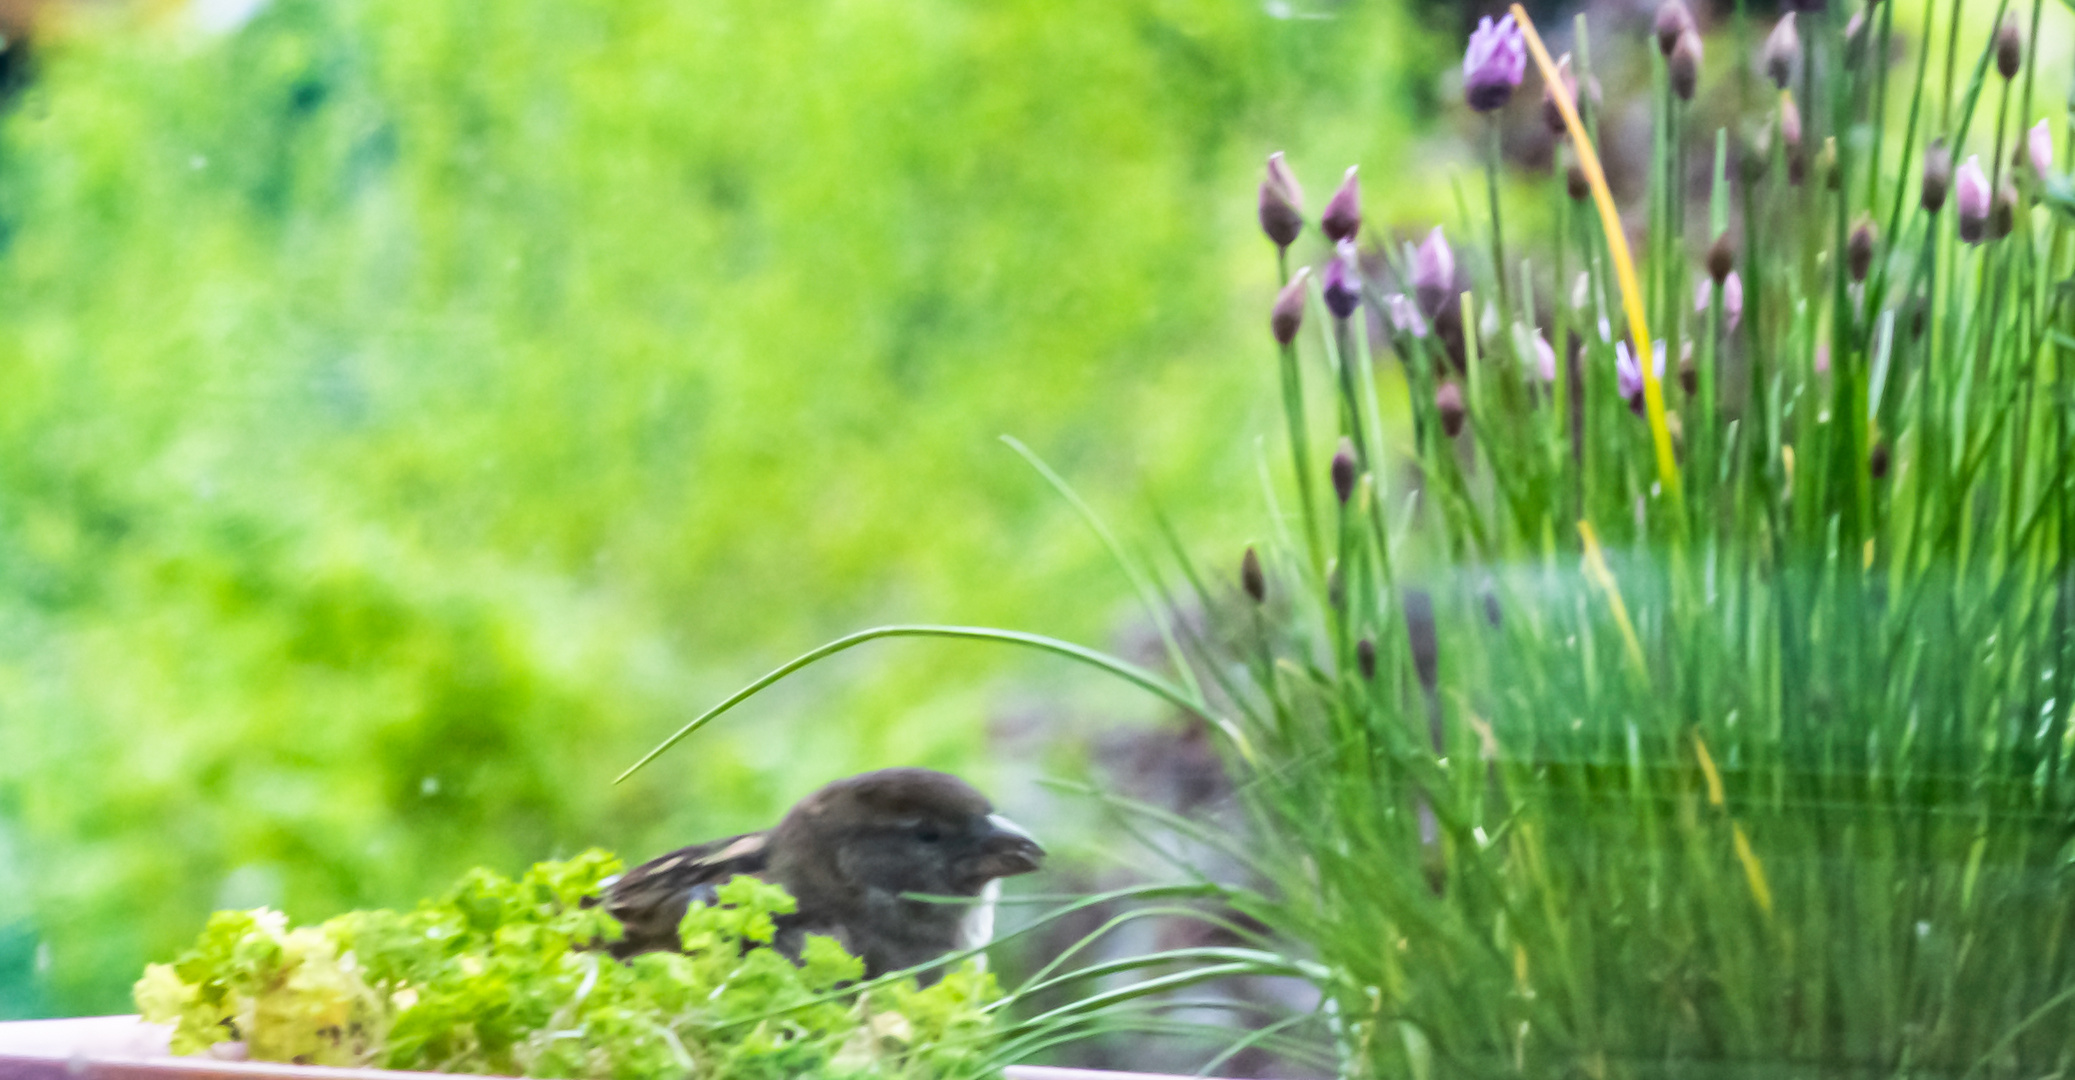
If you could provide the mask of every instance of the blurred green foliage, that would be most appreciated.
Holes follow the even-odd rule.
[[[973,647],[895,644],[793,683],[618,789],[609,780],[653,741],[756,672],[837,632],[888,619],[994,622],[1097,640],[1116,628],[1123,588],[1081,528],[994,438],[1013,431],[1113,509],[1149,490],[1195,535],[1224,540],[1255,518],[1251,432],[1270,430],[1266,246],[1249,224],[1260,157],[1285,146],[1321,201],[1345,161],[1389,162],[1432,93],[1427,48],[1395,5],[1174,0],[701,0],[276,0],[234,33],[203,33],[183,17],[78,19],[43,50],[36,81],[7,118],[0,155],[0,923],[0,1011],[118,1011],[145,960],[167,958],[216,906],[276,905],[307,921],[359,906],[405,906],[476,863],[508,869],[599,843],[637,854],[765,820],[816,781],[896,761],[953,766],[984,782],[986,696],[1008,658]],[[1095,679],[1041,664],[1018,668],[1047,694],[1085,694]]]

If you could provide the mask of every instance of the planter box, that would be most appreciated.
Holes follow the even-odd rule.
[[[162,1027],[144,1023],[136,1015],[70,1019],[0,1022],[0,1080],[413,1080],[436,1077],[453,1080],[453,1075],[219,1060],[202,1055],[178,1057],[168,1054],[168,1034]],[[1006,1070],[1008,1080],[1185,1080],[1149,1074],[1013,1065]]]

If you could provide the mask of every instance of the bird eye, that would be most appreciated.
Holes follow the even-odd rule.
[[[934,825],[921,825],[916,831],[915,835],[918,840],[927,844],[933,844],[939,842],[942,838],[942,832]]]

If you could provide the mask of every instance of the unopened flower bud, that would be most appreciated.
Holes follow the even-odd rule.
[[[2042,180],[2052,173],[2053,151],[2052,137],[2048,120],[2041,119],[2028,133],[2027,146],[2030,165],[2035,175]]]
[[[1353,494],[1358,477],[1359,468],[1354,447],[1350,439],[1343,437],[1331,461],[1330,468],[1331,481],[1337,500],[1344,506]]]
[[[1571,200],[1575,202],[1583,202],[1591,196],[1591,187],[1588,175],[1579,161],[1573,160],[1566,167],[1566,191]]]
[[[2018,194],[2007,176],[1998,188],[1991,210],[1989,230],[1991,240],[2000,240],[2010,235],[2014,228]]]
[[[1553,384],[1556,378],[1556,357],[1554,349],[1543,334],[1537,331],[1532,343],[1535,356],[1536,374],[1544,384]]]
[[[1796,14],[1790,11],[1781,17],[1762,48],[1761,61],[1764,72],[1779,89],[1786,90],[1792,79],[1793,71],[1800,54],[1801,46],[1796,25]]]
[[[1871,448],[1869,456],[1869,473],[1874,480],[1884,479],[1888,474],[1891,463],[1891,452],[1885,441],[1877,440]]]
[[[2013,79],[2021,69],[2024,61],[2025,43],[2017,12],[2009,12],[1994,36],[1994,47],[1998,72],[2006,80]]]
[[[1359,306],[1361,283],[1357,251],[1352,240],[1342,240],[1336,246],[1336,252],[1323,273],[1321,283],[1323,298],[1330,312],[1339,319],[1350,318]]]
[[[1945,202],[1953,182],[1953,158],[1944,140],[1940,138],[1932,142],[1925,152],[1921,184],[1921,204],[1926,211],[1934,215],[1940,212]]]
[[[1669,57],[1676,45],[1678,38],[1684,33],[1694,29],[1694,19],[1684,0],[1666,0],[1656,11],[1653,28],[1660,53]]]
[[[1443,382],[1436,391],[1435,404],[1444,434],[1451,438],[1458,436],[1464,427],[1466,412],[1460,388],[1453,382]]]
[[[1243,556],[1240,577],[1243,590],[1257,604],[1264,602],[1266,595],[1265,578],[1260,560],[1254,548],[1249,545]]]
[[[1787,163],[1789,184],[1800,185],[1805,177],[1806,162],[1803,152],[1803,131],[1799,109],[1790,93],[1782,93],[1779,113],[1779,127],[1785,159]]]
[[[1442,228],[1437,225],[1416,251],[1412,271],[1412,279],[1419,308],[1430,318],[1437,318],[1455,297],[1455,260]]]
[[[1707,267],[1709,275],[1718,285],[1734,270],[1734,247],[1729,234],[1725,229],[1712,243],[1707,254]]]
[[[1361,223],[1359,188],[1356,167],[1350,166],[1342,183],[1331,198],[1321,216],[1320,226],[1327,238],[1336,243],[1355,238]]]
[[[1689,341],[1684,343],[1678,373],[1678,380],[1682,390],[1689,397],[1697,393],[1698,383],[1698,369],[1693,354],[1693,343]]]
[[[1292,344],[1301,326],[1305,303],[1306,286],[1310,272],[1308,267],[1300,267],[1289,283],[1279,292],[1271,311],[1271,330],[1277,342],[1285,346]]]
[[[1740,277],[1734,270],[1727,275],[1722,286],[1723,296],[1724,328],[1733,332],[1740,322],[1744,306],[1744,292]]]
[[[1597,77],[1588,80],[1582,89],[1572,67],[1571,54],[1565,53],[1557,63],[1558,77],[1582,120],[1601,103],[1601,92]],[[1560,138],[1568,134],[1568,127],[1550,85],[1545,84],[1542,101],[1544,123],[1552,134]]]
[[[1377,666],[1377,651],[1374,641],[1368,638],[1362,638],[1357,643],[1355,652],[1358,672],[1365,681],[1371,681],[1375,678]]]
[[[1990,210],[1991,196],[1988,179],[1980,165],[1979,156],[1971,156],[1960,168],[1956,188],[1956,199],[1959,222],[1958,228],[1960,239],[1971,244],[1984,240]]]
[[[1850,233],[1846,248],[1846,265],[1851,281],[1864,282],[1870,272],[1876,251],[1876,234],[1874,224],[1869,220],[1862,220]]]
[[[1477,112],[1491,112],[1503,106],[1524,78],[1526,59],[1525,39],[1510,14],[1495,24],[1488,15],[1482,19],[1470,38],[1463,65],[1465,100]]]
[[[1667,69],[1671,88],[1682,101],[1692,102],[1697,89],[1697,81],[1702,62],[1702,41],[1697,31],[1689,28],[1679,36],[1667,60]]]
[[[1259,188],[1259,220],[1264,233],[1279,247],[1285,248],[1297,238],[1302,228],[1302,191],[1294,175],[1285,163],[1282,153],[1278,151],[1269,155],[1265,179]]]
[[[1818,166],[1827,190],[1838,191],[1842,183],[1842,170],[1836,137],[1827,137],[1824,142],[1818,162]]]

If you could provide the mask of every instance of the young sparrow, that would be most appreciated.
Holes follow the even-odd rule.
[[[868,978],[923,964],[953,951],[985,944],[992,936],[993,904],[1001,878],[1038,870],[1046,852],[1032,837],[997,813],[982,794],[955,776],[919,768],[890,768],[835,781],[798,802],[775,828],[690,846],[658,857],[606,882],[602,904],[625,927],[625,936],[610,947],[616,957],[679,948],[678,926],[690,902],[715,903],[717,887],[737,874],[749,874],[783,886],[798,902],[797,912],[779,919],[773,946],[796,960],[805,934],[828,934],[864,961]],[[924,897],[974,897],[972,904],[949,903]]]

